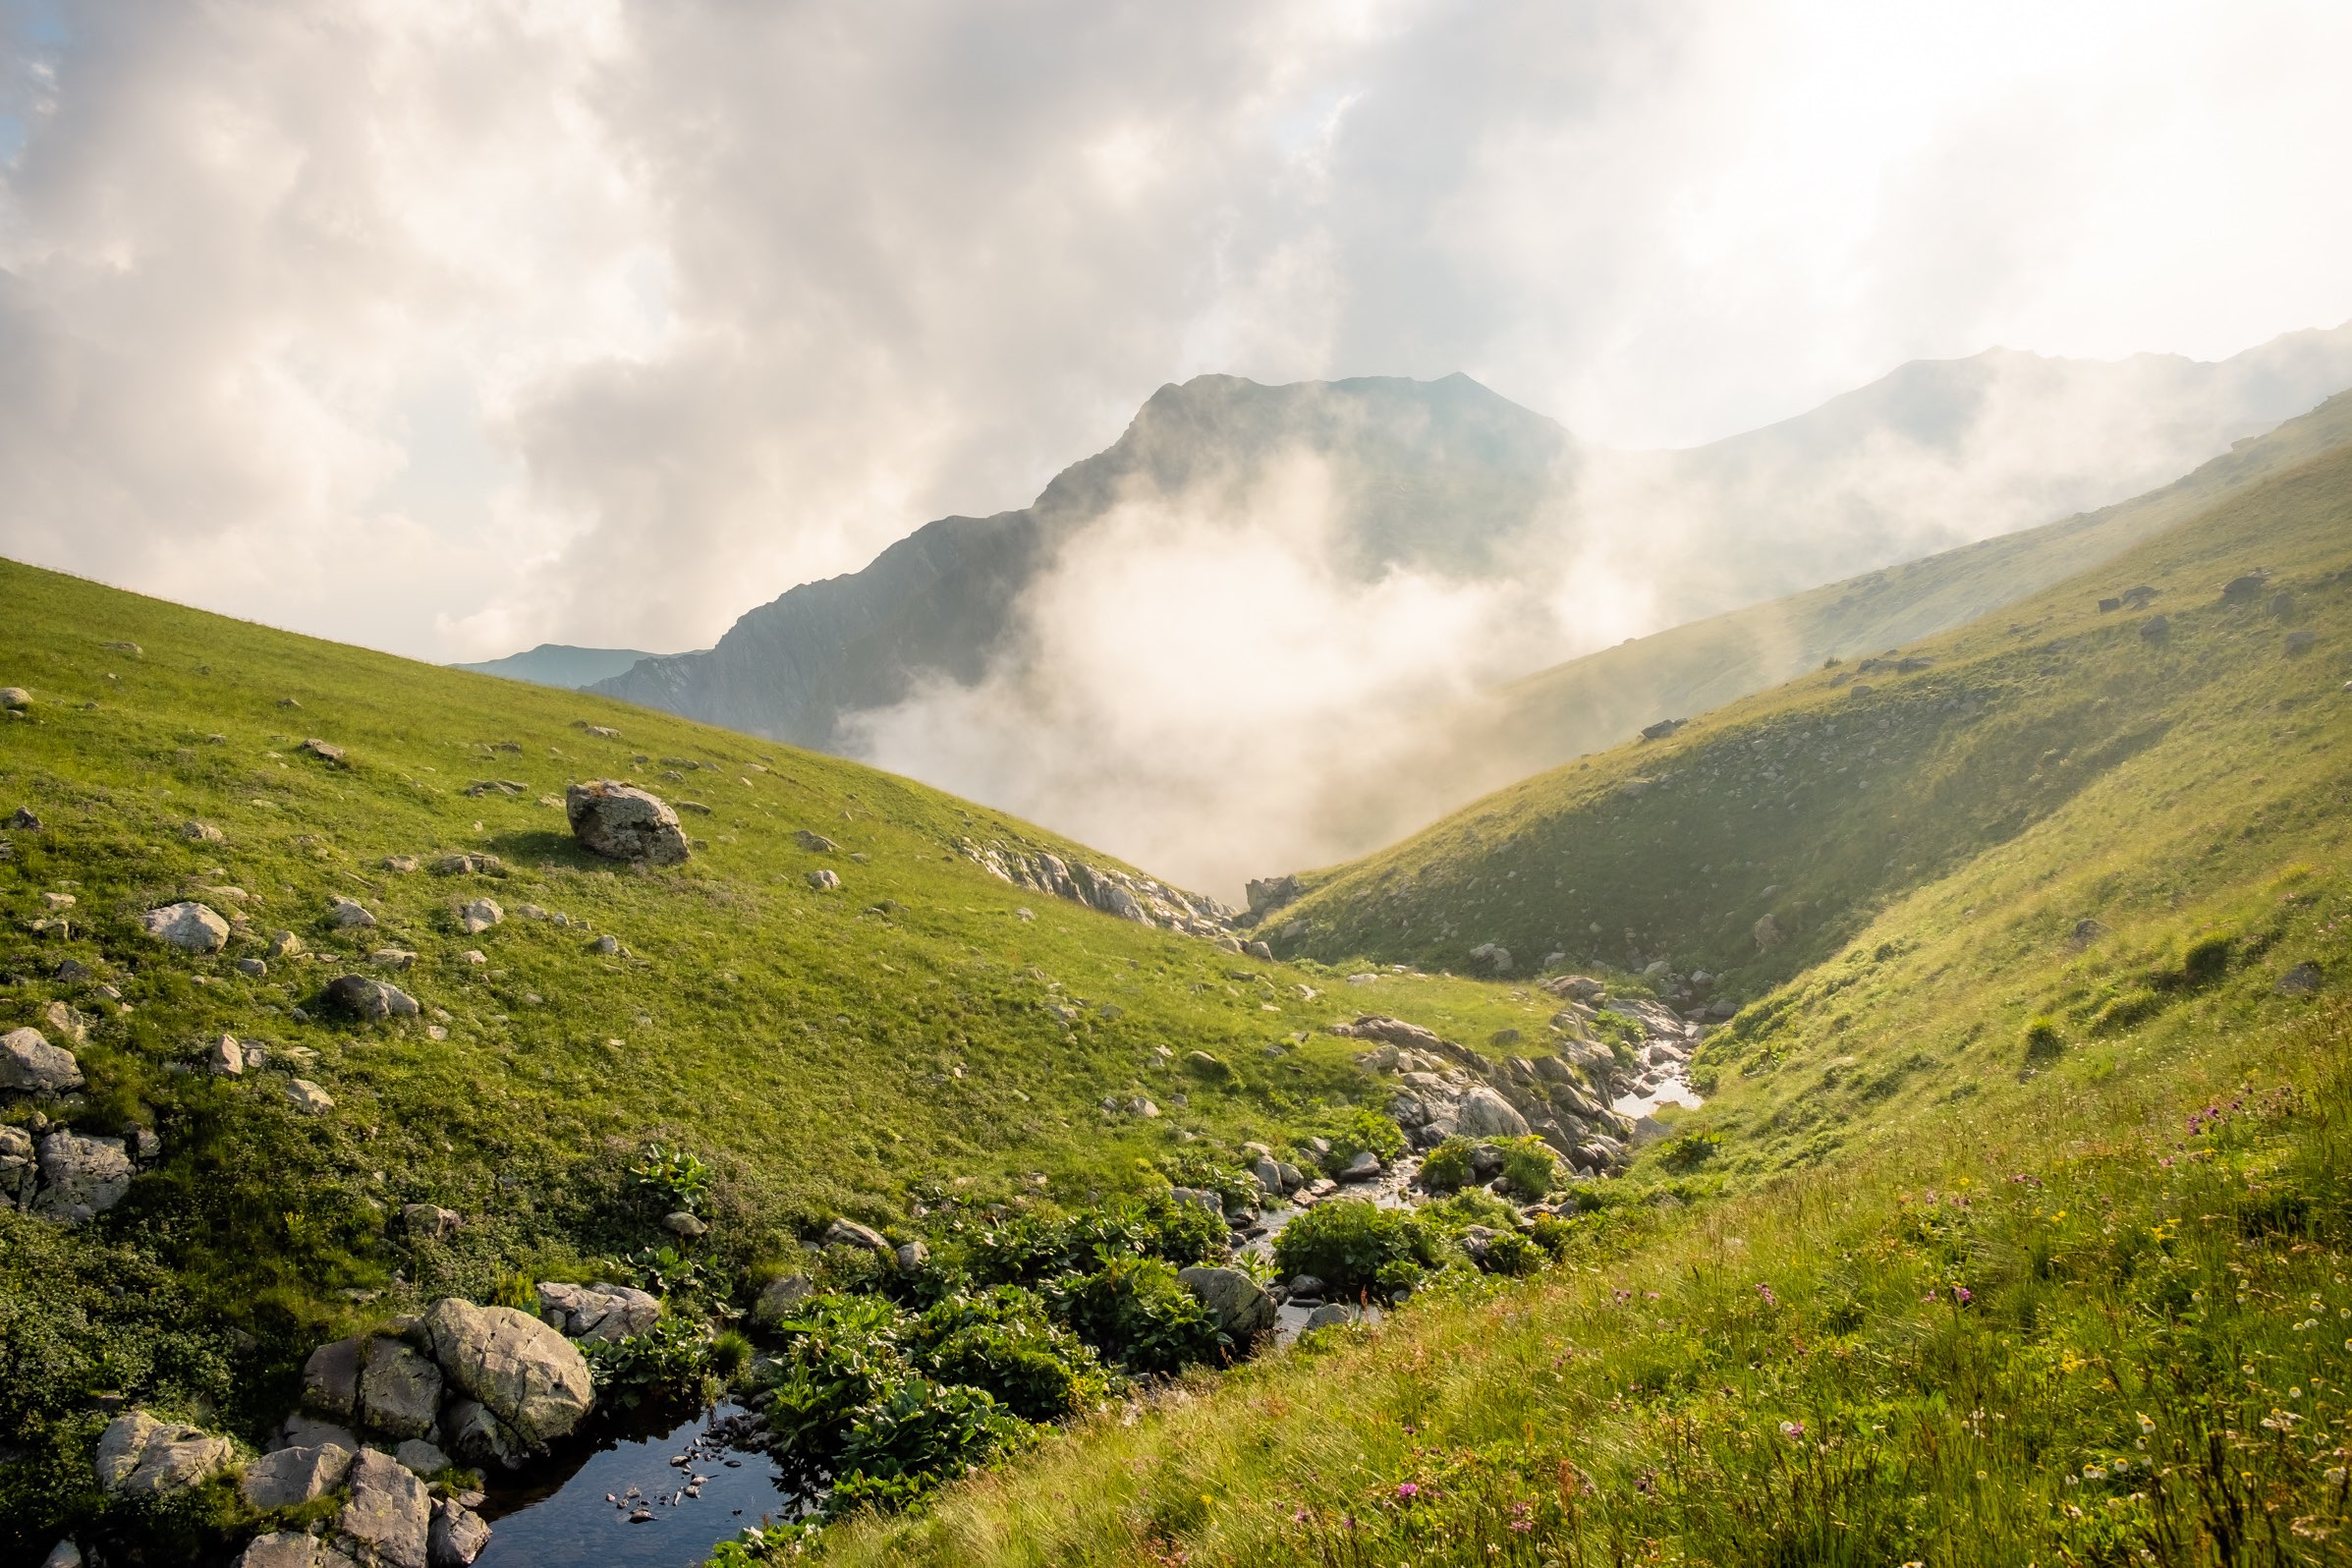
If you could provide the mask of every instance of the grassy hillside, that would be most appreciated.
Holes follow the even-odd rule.
[[[1643,1152],[1630,1178],[1587,1190],[1568,1259],[1526,1285],[1483,1280],[1425,1295],[1391,1320],[1111,1422],[952,1492],[931,1514],[836,1533],[828,1557],[854,1563],[2311,1563],[2342,1561],[2352,1518],[2342,1447],[2352,1415],[2352,1140],[2346,1137],[2352,905],[2352,453],[2291,471],[2006,613],[1905,652],[1930,663],[1903,673],[1832,669],[1708,715],[1682,733],[1530,781],[1325,881],[1275,921],[1307,952],[1467,962],[1472,943],[1506,941],[1522,974],[1549,947],[1665,960],[1674,975],[1716,969],[1743,1009],[1695,1058],[1708,1100]],[[2101,614],[2097,600],[2139,583],[2160,590],[2145,610]],[[2261,590],[2224,602],[2223,585],[2266,567]]]
[[[1417,720],[1428,734],[1417,760],[1335,785],[1327,810],[1359,843],[1383,845],[1489,791],[1632,739],[1655,722],[1700,713],[1798,677],[1836,655],[1852,661],[1954,629],[2078,575],[2249,488],[2352,441],[2352,394],[2343,394],[2156,490],[2128,501],[1667,629],[1526,676],[1451,712]]]
[[[621,1260],[668,1238],[630,1191],[629,1169],[655,1141],[706,1160],[714,1178],[698,1254],[717,1277],[746,1283],[836,1213],[895,1227],[924,1185],[966,1178],[974,1198],[1041,1192],[1066,1202],[1158,1186],[1151,1161],[1312,1130],[1367,1087],[1344,1041],[1310,1032],[1347,1011],[1329,980],[1013,887],[972,863],[965,842],[1103,858],[901,779],[597,699],[434,668],[233,622],[14,565],[0,565],[0,608],[11,631],[0,682],[30,692],[26,714],[0,722],[0,815],[24,808],[39,825],[0,827],[0,1021],[67,1039],[50,1007],[78,1014],[86,1092],[61,1100],[0,1093],[0,1122],[159,1141],[121,1205],[74,1231],[0,1207],[0,1556],[47,1549],[58,1520],[89,1507],[87,1459],[102,1394],[202,1419],[254,1438],[291,1407],[299,1360],[324,1338],[454,1291],[485,1301],[521,1280],[633,1276]],[[571,780],[634,778],[682,806],[697,851],[685,867],[640,874],[578,850],[559,803]],[[1417,985],[1417,1004],[1462,1038],[1527,1020],[1527,1003],[1493,987],[1432,979]],[[366,1026],[323,1021],[320,989],[346,971],[385,975],[420,999],[421,1016]],[[245,927],[220,954],[189,956],[143,934],[142,912],[197,898]],[[458,1210],[464,1228],[428,1247],[387,1230],[387,1214],[418,1201]],[[221,1034],[266,1047],[267,1067],[228,1080],[200,1070]],[[339,896],[373,912],[373,929],[339,930],[326,917]],[[488,896],[505,922],[469,935],[456,907]],[[296,1076],[324,1089],[332,1111],[306,1116],[287,1094]],[[457,853],[496,857],[493,870],[437,875],[434,862]],[[1228,1071],[1204,1078],[1172,1059],[1211,1051]],[[400,973],[370,967],[378,948],[415,955]]]

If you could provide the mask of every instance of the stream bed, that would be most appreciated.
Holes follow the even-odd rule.
[[[475,1568],[688,1568],[704,1560],[713,1546],[770,1515],[797,1514],[796,1499],[780,1490],[774,1464],[764,1454],[734,1450],[704,1435],[713,1425],[741,1412],[737,1405],[723,1404],[699,1411],[639,1411],[637,1421],[609,1428],[588,1442],[516,1477],[489,1476],[481,1513],[493,1532]],[[703,1477],[695,1496],[686,1494],[687,1480]]]

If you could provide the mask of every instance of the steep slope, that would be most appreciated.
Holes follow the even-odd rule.
[[[1924,668],[1820,673],[1499,796],[1390,854],[1343,870],[1298,905],[1292,940],[1319,952],[1425,952],[1397,926],[1450,921],[1484,931],[1627,924],[1665,986],[1705,964],[1743,1006],[1693,1060],[1708,1104],[1679,1114],[1625,1183],[1577,1188],[1563,1260],[1525,1283],[1452,1280],[1372,1329],[1341,1330],[1298,1356],[1110,1421],[953,1491],[926,1515],[833,1532],[817,1559],[853,1564],[1372,1563],[2327,1562],[2347,1521],[2340,1443],[2352,1356],[2352,1141],[2345,1138],[2352,901],[2352,455],[2336,453],[2285,474],[2012,609],[1909,652]],[[2102,614],[2098,600],[2144,583],[2154,603]]]
[[[1482,695],[1571,655],[2112,502],[2171,479],[2352,382],[2352,328],[2293,335],[2214,364],[2154,355],[2101,364],[1991,351],[1968,360],[1913,364],[1792,420],[1685,452],[1598,450],[1459,375],[1428,383],[1383,378],[1271,387],[1217,375],[1160,389],[1112,448],[1066,471],[1023,511],[932,523],[850,576],[798,588],[744,617],[708,653],[646,661],[601,688],[631,700],[876,762],[1065,828],[1230,899],[1249,875],[1361,854],[1481,791],[1618,735],[1616,702],[1566,751],[1538,742],[1555,715]],[[1930,630],[1993,600],[2010,565],[2027,592],[2065,555],[2035,548],[1952,565],[1974,588],[1954,595],[1928,582],[1920,614],[1904,614],[1905,584],[1856,619]],[[1745,648],[1754,621],[1700,639],[1721,678],[1662,682],[1714,700],[1786,675],[1785,644]],[[2130,532],[2087,527],[2083,549]]]
[[[1157,1169],[1189,1150],[1233,1162],[1242,1139],[1289,1145],[1374,1090],[1352,1064],[1354,1042],[1308,1034],[1332,1016],[1323,978],[1249,959],[1214,938],[1213,910],[1069,842],[901,779],[589,697],[434,668],[230,621],[16,565],[0,565],[12,715],[0,721],[0,1022],[74,1051],[84,1087],[35,1092],[10,1056],[0,1092],[0,1555],[38,1561],[66,1521],[95,1516],[89,1453],[109,1409],[126,1401],[258,1442],[295,1402],[298,1366],[316,1344],[451,1294],[509,1301],[538,1280],[635,1279],[736,1310],[836,1213],[896,1227],[924,1192],[1089,1199],[1167,1186]],[[636,780],[677,803],[695,842],[685,866],[644,871],[587,855],[566,828],[566,785],[597,776]],[[706,1166],[702,1239],[679,1242],[630,1175],[655,1143]],[[86,1224],[60,1225],[67,1173],[22,1163],[37,1134],[134,1161]],[[1466,1038],[1526,1018],[1498,989],[1432,980],[1419,998]],[[355,1022],[325,996],[345,974],[391,980],[421,1005],[418,1015]],[[146,934],[143,916],[186,900],[216,912],[226,945],[185,952]],[[1015,884],[985,862],[1038,884],[1049,855],[1121,917]],[[461,1216],[448,1234],[403,1228],[413,1203]]]
[[[1423,755],[1395,772],[1357,784],[1361,798],[1332,805],[1391,840],[1491,789],[1630,739],[1652,724],[1703,711],[1796,677],[1839,655],[1855,658],[1936,635],[2042,590],[2192,517],[2236,492],[2352,440],[2352,395],[2336,395],[2311,413],[2236,446],[2183,477],[2132,500],[1640,638],[1504,685],[1447,716],[1432,718]]]
[[[661,656],[634,649],[577,647],[565,644],[543,644],[532,649],[494,660],[456,664],[454,668],[565,689],[582,689],[625,672],[643,660]]]

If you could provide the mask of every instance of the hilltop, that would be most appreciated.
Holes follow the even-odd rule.
[[[637,649],[591,648],[544,643],[530,650],[488,661],[456,664],[454,668],[565,689],[581,689],[621,674],[643,660],[660,656]]]

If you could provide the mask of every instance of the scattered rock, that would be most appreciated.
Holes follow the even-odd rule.
[[[1240,1269],[1196,1264],[1179,1270],[1178,1281],[1199,1300],[1220,1329],[1239,1346],[1246,1346],[1253,1338],[1272,1327],[1278,1316],[1276,1304],[1266,1291]]]
[[[249,1065],[245,1047],[235,1036],[225,1034],[218,1036],[206,1050],[204,1061],[207,1069],[214,1076],[241,1077]]]
[[[301,1506],[343,1486],[354,1456],[354,1450],[335,1444],[282,1448],[257,1460],[247,1469],[239,1484],[248,1505],[259,1511]]]
[[[33,1212],[66,1224],[79,1224],[115,1205],[127,1193],[134,1171],[123,1139],[91,1137],[61,1129],[49,1132],[39,1140],[37,1159],[40,1187],[31,1206]]]
[[[101,1432],[93,1465],[101,1487],[107,1494],[135,1498],[156,1498],[197,1486],[229,1467],[235,1456],[230,1440],[194,1427],[161,1423],[144,1412],[133,1410],[118,1417]]]
[[[838,1216],[830,1223],[822,1238],[823,1244],[859,1247],[895,1260],[895,1249],[877,1232],[860,1223]]]
[[[1312,1311],[1303,1327],[1303,1331],[1356,1323],[1365,1320],[1367,1315],[1363,1309],[1354,1305],[1339,1303],[1327,1303]]]
[[[431,868],[436,875],[479,874],[503,877],[506,868],[499,857],[485,853],[458,853],[445,856],[435,861]]]
[[[595,1341],[615,1341],[649,1331],[662,1315],[660,1300],[640,1289],[600,1282],[586,1286],[544,1281],[535,1287],[542,1320],[569,1338]]]
[[[0,1090],[54,1095],[84,1087],[84,1080],[74,1051],[53,1044],[34,1028],[18,1028],[0,1036]]]
[[[427,1203],[412,1203],[403,1205],[399,1211],[402,1228],[410,1237],[437,1239],[450,1235],[463,1224],[462,1216],[455,1211]]]
[[[20,687],[0,687],[0,708],[19,712],[28,709],[32,701],[31,696],[27,690]]]
[[[201,821],[193,819],[183,824],[181,831],[184,838],[194,842],[218,843],[223,841],[225,836],[219,827]]]
[[[265,950],[269,957],[292,957],[301,955],[308,949],[302,937],[290,930],[281,929],[272,932],[266,943]]]
[[[663,1229],[683,1239],[696,1239],[708,1232],[708,1225],[690,1211],[678,1210],[665,1215],[662,1221]]]
[[[229,923],[206,905],[195,902],[183,902],[147,911],[141,918],[142,928],[153,938],[184,951],[198,953],[215,953],[226,943],[231,931]]]
[[[355,1420],[364,1339],[354,1337],[328,1342],[314,1350],[302,1368],[304,1404],[315,1412],[347,1422]]]
[[[803,829],[795,832],[795,840],[802,849],[813,853],[834,853],[838,846],[830,839],[809,830]]]
[[[476,934],[501,924],[505,914],[496,902],[485,898],[470,901],[460,906],[458,912],[460,928],[466,934]]]
[[[836,890],[841,887],[841,881],[837,873],[828,868],[816,868],[806,873],[806,879],[810,887],[820,892]]]
[[[2293,965],[2274,984],[2275,993],[2284,996],[2306,996],[2316,993],[2324,983],[2324,975],[2319,965],[2314,961],[2306,960]]]
[[[1507,974],[1512,966],[1512,957],[1507,949],[1495,943],[1488,942],[1472,949],[1469,956],[1473,962],[1484,964],[1497,976]]]
[[[242,975],[251,979],[264,979],[267,974],[267,963],[260,958],[245,957],[235,961],[234,967]]]
[[[795,1308],[813,1293],[813,1284],[806,1274],[794,1273],[773,1280],[762,1289],[752,1310],[752,1320],[758,1326],[771,1329],[791,1316]]]
[[[589,943],[589,951],[602,956],[619,956],[623,950],[623,945],[616,936],[607,933],[599,935]]]
[[[1768,914],[1760,918],[1752,927],[1752,936],[1760,953],[1769,951],[1778,946],[1783,939],[1783,934],[1774,917]]]
[[[1340,1172],[1338,1179],[1344,1182],[1358,1182],[1372,1180],[1380,1175],[1383,1168],[1378,1156],[1370,1149],[1357,1152]],[[1518,1118],[1518,1113],[1498,1096],[1493,1097],[1512,1118]],[[1524,1119],[1520,1119],[1521,1130],[1525,1129]],[[1492,1096],[1492,1091],[1482,1091]]]
[[[2225,602],[2250,602],[2260,597],[2268,583],[2268,575],[2267,571],[2259,571],[2230,580],[2223,588],[2221,599]]]
[[[1245,953],[1262,962],[1274,962],[1274,956],[1269,944],[1263,939],[1250,941],[1245,946]]]
[[[405,971],[413,967],[418,956],[414,951],[392,947],[374,949],[369,956],[369,961],[377,967],[401,971]]]
[[[420,863],[418,857],[410,855],[392,855],[384,858],[379,864],[383,869],[401,874],[415,873],[420,868]]]
[[[2139,635],[2142,640],[2153,643],[2164,640],[2168,637],[2169,629],[2168,617],[2161,614],[2151,617],[2141,625]]]
[[[342,748],[317,738],[308,738],[297,749],[330,764],[342,764],[345,759],[345,753]]]
[[[421,1437],[412,1437],[398,1443],[394,1450],[394,1458],[405,1468],[420,1478],[429,1478],[448,1468],[451,1462],[448,1456],[437,1446]]]
[[[337,896],[331,900],[325,917],[329,924],[339,929],[352,928],[370,928],[378,924],[375,916],[363,905],[349,897]]]
[[[502,1307],[477,1308],[458,1298],[443,1298],[428,1311],[423,1324],[436,1360],[454,1386],[488,1410],[527,1446],[534,1448],[571,1431],[591,1408],[593,1395],[588,1367],[578,1349],[558,1331],[528,1314]]]
[[[366,976],[348,974],[336,978],[325,986],[324,1001],[329,1010],[362,1021],[377,1021],[395,1017],[411,1017],[419,1015],[420,1007],[416,1000],[398,987]]]
[[[322,1115],[334,1109],[335,1100],[319,1086],[308,1080],[297,1078],[289,1081],[284,1087],[283,1092],[290,1103],[300,1112],[310,1115]]]
[[[929,1257],[927,1246],[918,1239],[904,1244],[895,1249],[894,1260],[900,1272],[912,1274],[919,1271],[927,1263]]]
[[[566,800],[567,815],[577,841],[591,853],[611,859],[663,866],[684,863],[691,852],[676,812],[653,795],[620,781],[598,780],[571,785]]]
[[[33,1141],[29,1133],[15,1126],[0,1124],[0,1202],[23,1207],[29,1205],[37,1189],[38,1167]]]
[[[2284,651],[2289,657],[2305,654],[2316,644],[2317,633],[2310,630],[2298,630],[2287,634],[2284,640]]]
[[[350,1496],[337,1517],[335,1529],[387,1568],[429,1568],[427,1540],[431,1514],[428,1492],[422,1483],[393,1457],[373,1450],[363,1450],[354,1456],[349,1475]]]

